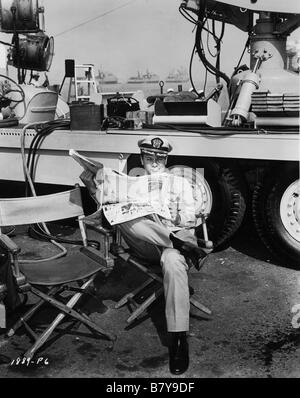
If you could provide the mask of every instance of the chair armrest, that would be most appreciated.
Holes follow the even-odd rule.
[[[104,267],[100,270],[105,273],[110,272],[113,270],[115,264],[115,260],[112,256],[108,257],[105,257],[103,253],[96,249],[92,247],[84,247],[80,249],[81,253],[82,253],[90,258],[94,261],[103,266]]]
[[[2,234],[0,236],[0,246],[7,250],[14,255],[20,253],[21,249],[6,235]]]
[[[1,236],[0,234],[0,246],[1,246],[11,254],[13,255],[12,264],[11,264],[13,268],[13,274],[16,279],[17,285],[19,288],[25,291],[28,289],[28,285],[26,282],[26,277],[20,272],[18,260],[18,255],[21,251],[21,247],[20,249],[7,235],[2,234]]]
[[[88,225],[102,225],[102,219],[103,221],[102,212],[100,211],[96,211],[96,212],[90,215],[86,216],[82,218],[83,222],[87,224]]]
[[[114,231],[109,229],[106,229],[99,225],[96,225],[86,224],[87,227],[90,228],[99,233],[102,235],[107,236],[112,236],[114,235]]]
[[[108,229],[102,226],[102,216],[97,212],[89,216],[83,218],[82,221],[86,226],[86,227],[90,228],[103,235],[112,235],[114,232],[114,228]]]

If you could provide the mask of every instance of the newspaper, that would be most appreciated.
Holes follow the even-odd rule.
[[[103,211],[106,218],[111,225],[115,225],[152,214],[156,214],[165,219],[170,220],[171,217],[167,202],[167,188],[170,176],[166,173],[157,175],[150,175],[138,177],[131,177],[127,175],[105,167],[100,163],[86,157],[71,149],[69,153],[84,169],[92,172],[97,191],[95,196],[99,207],[99,211]]]
[[[112,226],[126,222],[138,218],[147,216],[151,214],[156,214],[166,219],[170,218],[169,210],[167,206],[163,206],[154,208],[152,205],[147,203],[130,202],[128,203],[121,203],[110,205],[106,205],[102,208],[106,218]]]
[[[76,161],[86,170],[90,171],[96,175],[96,173],[104,167],[103,164],[100,163],[96,161],[86,157],[80,154],[73,149],[72,149],[70,150],[69,151],[69,155]]]

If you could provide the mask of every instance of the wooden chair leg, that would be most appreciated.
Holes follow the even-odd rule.
[[[7,337],[12,337],[19,328],[24,325],[26,321],[30,320],[32,317],[39,309],[46,302],[42,299],[41,299],[12,326],[7,333],[6,332]],[[47,293],[51,296],[55,295],[61,288],[60,287],[56,287],[52,289]]]
[[[135,296],[152,282],[155,281],[159,282],[163,285],[163,278],[152,272],[146,267],[141,264],[136,260],[126,253],[120,256],[123,260],[131,263],[143,272],[147,274],[150,278],[143,284],[133,291],[124,296],[115,306],[116,309],[121,307],[128,302],[133,301]],[[136,319],[159,297],[163,294],[164,291],[163,286],[155,291],[141,304],[135,309],[131,315],[127,320],[128,325]],[[212,314],[212,311],[206,307],[197,300],[191,296],[190,299],[190,303],[205,314],[210,315]]]
[[[162,295],[164,291],[163,287],[160,287],[159,289],[154,292],[135,310],[127,320],[128,325],[129,324],[131,323],[141,315],[154,301]]]
[[[190,303],[196,307],[198,309],[206,314],[211,315],[212,313],[212,311],[206,307],[197,300],[192,297],[190,297]]]
[[[113,341],[116,339],[114,335],[104,331],[93,322],[82,316],[72,309],[76,304],[83,294],[84,293],[77,293],[70,299],[66,305],[63,304],[54,299],[49,297],[43,293],[32,287],[32,292],[46,301],[58,308],[62,311],[54,320],[51,324],[39,337],[33,346],[25,353],[24,357],[28,359],[28,360],[32,359],[36,352],[48,339],[58,325],[64,318],[67,314],[79,320],[84,324],[94,330],[98,333],[107,337]],[[82,286],[82,289],[86,289],[94,280],[95,276],[94,276]]]
[[[139,293],[149,285],[154,282],[152,278],[148,278],[141,286],[138,287],[134,290],[127,294],[117,303],[116,304],[114,308],[117,309],[121,308],[123,306],[129,301],[132,299]]]
[[[141,315],[152,303],[164,293],[164,289],[165,288],[161,287],[155,291],[141,304],[140,304],[127,320],[126,322],[129,324],[131,323]],[[212,314],[212,311],[199,302],[199,301],[192,297],[190,297],[190,303],[205,314],[210,315]],[[129,302],[132,297],[129,297],[128,300]]]

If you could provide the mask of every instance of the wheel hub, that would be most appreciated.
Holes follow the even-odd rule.
[[[211,212],[213,201],[212,193],[208,183],[200,172],[187,166],[179,165],[169,167],[169,171],[173,174],[178,176],[185,177],[190,183],[193,189],[196,189],[196,191],[200,196],[199,200],[201,201],[201,207],[197,210],[203,214],[208,214]]]
[[[280,207],[280,213],[282,222],[284,226],[287,231],[296,241],[300,242],[300,180],[297,180],[288,187],[284,193],[281,200]]]

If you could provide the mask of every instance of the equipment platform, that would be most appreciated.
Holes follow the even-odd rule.
[[[82,170],[68,154],[69,150],[73,149],[105,164],[105,166],[126,172],[126,163],[130,155],[140,153],[136,142],[144,136],[152,134],[166,136],[171,141],[173,148],[172,156],[193,157],[199,157],[285,161],[300,161],[300,141],[298,132],[285,131],[271,131],[261,130],[250,132],[243,130],[219,130],[185,131],[181,131],[161,129],[144,129],[138,130],[80,131],[60,130],[54,132],[45,138],[38,153],[38,166],[36,170],[35,181],[39,183],[70,185],[80,182],[78,178]],[[23,168],[21,154],[21,128],[0,129],[0,180],[24,181]],[[34,129],[25,131],[25,147],[27,150],[36,133]]]

